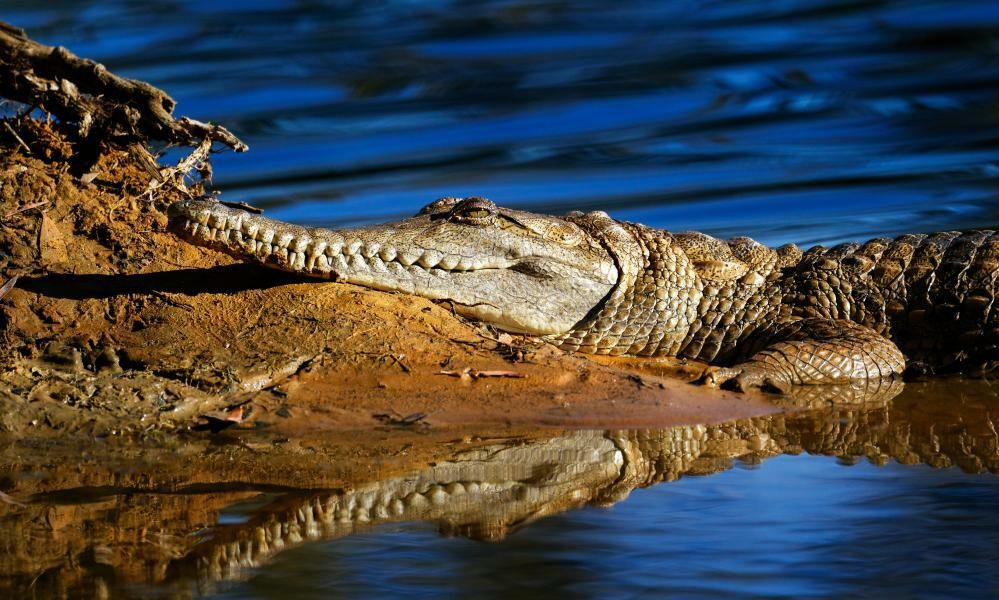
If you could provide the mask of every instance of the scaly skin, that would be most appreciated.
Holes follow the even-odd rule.
[[[448,301],[462,314],[510,331],[542,337],[566,350],[611,355],[678,356],[727,365],[708,370],[707,383],[787,389],[789,385],[836,382],[893,376],[904,371],[906,356],[922,370],[992,370],[999,359],[996,290],[999,273],[999,236],[991,231],[908,235],[828,248],[818,246],[803,252],[791,244],[773,250],[745,237],[722,241],[697,232],[673,233],[615,220],[600,212],[553,217],[500,208],[482,198],[442,198],[411,219],[359,229],[329,230],[288,224],[205,200],[183,201],[170,207],[170,230],[188,241],[282,270]]]

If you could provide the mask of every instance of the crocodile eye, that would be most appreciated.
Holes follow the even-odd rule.
[[[466,199],[454,206],[449,215],[449,220],[474,224],[483,223],[496,214],[496,205],[487,199],[476,197]]]
[[[450,211],[453,207],[462,201],[462,198],[452,197],[443,197],[427,205],[421,209],[418,215],[433,215],[438,213]]]
[[[477,219],[486,217],[493,213],[485,209],[469,209],[455,215],[462,218]]]

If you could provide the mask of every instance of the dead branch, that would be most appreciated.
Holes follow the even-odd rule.
[[[80,58],[65,48],[42,45],[28,38],[23,30],[0,21],[0,96],[50,113],[65,123],[75,124],[82,139],[92,135],[158,140],[169,143],[196,146],[206,139],[220,142],[240,153],[248,147],[224,127],[172,115],[176,102],[163,91],[145,82],[119,77],[95,61]]]

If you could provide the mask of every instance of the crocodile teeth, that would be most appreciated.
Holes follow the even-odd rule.
[[[448,496],[444,489],[439,486],[434,486],[428,495],[430,500],[433,505],[439,506],[443,505],[446,501]]]
[[[369,259],[376,255],[379,251],[381,247],[379,243],[374,242],[366,245],[361,248],[361,255],[365,258]]]
[[[354,240],[344,249],[344,253],[350,256],[355,255],[360,247],[362,246],[362,242],[359,240]]]
[[[432,249],[424,251],[418,262],[422,266],[428,269],[436,267],[444,256],[441,252]]]
[[[260,233],[260,237],[258,238],[261,242],[265,244],[270,245],[273,240],[275,233],[274,229],[266,229]]]
[[[225,215],[218,214],[213,216],[210,220],[211,226],[215,229],[224,229],[226,225],[227,219]]]
[[[443,257],[437,265],[437,267],[448,271],[453,270],[459,263],[461,259],[457,256],[453,255],[449,255]]]
[[[396,260],[397,261],[404,266],[408,267],[412,265],[421,259],[422,255],[412,251],[405,251],[397,255]]]
[[[427,506],[429,503],[427,499],[422,495],[416,492],[413,492],[406,496],[404,499],[405,504],[411,508],[421,508]]]
[[[472,271],[485,268],[489,268],[489,264],[480,259],[470,258],[465,257],[461,260],[457,266],[457,270],[466,271]]]
[[[372,271],[380,273],[388,273],[388,268],[384,262],[377,258],[372,258],[368,264]]]
[[[405,506],[402,500],[398,499],[394,499],[391,504],[390,508],[392,513],[397,516],[401,516],[405,510]]]
[[[359,271],[368,271],[369,267],[366,261],[361,256],[357,255],[350,256],[350,261],[349,263],[352,270]]]
[[[276,245],[282,248],[287,249],[293,240],[292,234],[288,233],[284,233],[279,236],[276,241]]]
[[[396,250],[392,247],[386,247],[381,249],[379,255],[382,260],[386,262],[390,262],[394,261],[397,255]]]

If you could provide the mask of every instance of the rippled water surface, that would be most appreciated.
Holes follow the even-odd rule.
[[[719,476],[694,478],[635,492],[626,502],[608,509],[592,507],[552,517],[522,530],[501,543],[484,543],[458,538],[443,539],[432,525],[412,523],[385,527],[336,541],[305,546],[278,557],[269,568],[220,594],[224,598],[267,597],[481,597],[580,598],[745,597],[992,597],[999,589],[996,561],[999,557],[999,479],[990,474],[977,476],[892,464],[881,468],[865,463],[847,469],[831,457],[804,456],[775,458],[757,466],[741,465]]]
[[[214,181],[228,199],[263,206],[271,216],[308,224],[358,224],[408,215],[439,196],[483,195],[503,205],[548,212],[602,208],[614,216],[674,230],[697,229],[720,236],[749,235],[767,243],[827,243],[896,233],[999,225],[999,5],[989,1],[574,2],[548,1],[471,2],[145,1],[0,0],[0,18],[26,28],[36,38],[99,60],[116,72],[152,82],[178,99],[178,113],[223,123],[251,145],[250,153],[217,155]],[[999,454],[995,427],[996,395],[983,383],[960,397],[963,411],[913,432],[893,428],[908,413],[891,405],[826,447],[820,439],[772,448],[785,455],[764,460],[745,451],[721,452],[722,463],[685,465],[681,481],[636,490],[629,498],[589,498],[614,507],[527,511],[502,527],[502,535],[475,535],[422,518],[379,525],[279,553],[264,567],[198,590],[227,597],[522,597],[805,596],[990,597],[999,593]],[[809,432],[840,431],[858,417],[831,412],[800,425]],[[256,518],[259,504],[238,504],[218,517],[227,528]],[[146,596],[156,590],[120,581],[123,592]],[[171,594],[203,576],[179,577]],[[933,397],[959,396],[945,385]]]
[[[620,217],[670,229],[699,229],[722,235],[750,235],[766,242],[824,242],[916,230],[933,230],[996,223],[999,133],[999,8],[991,1],[826,2],[821,0],[713,2],[690,1],[304,2],[268,0],[230,1],[3,1],[0,17],[27,27],[37,38],[101,60],[114,70],[164,87],[179,101],[179,113],[225,123],[252,145],[250,154],[218,156],[215,180],[227,195],[267,207],[275,217],[316,224],[369,222],[411,213],[441,195],[483,195],[501,204],[553,212],[600,208]]]

